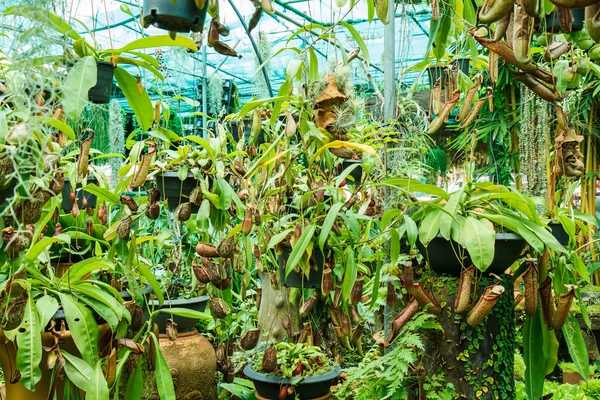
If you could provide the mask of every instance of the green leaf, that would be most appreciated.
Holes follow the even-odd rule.
[[[92,194],[97,196],[100,201],[106,201],[115,205],[120,205],[120,200],[118,196],[107,189],[98,187],[96,184],[90,183],[83,187],[84,192],[85,191]]]
[[[69,244],[70,242],[70,237],[65,234],[62,234],[51,237],[45,237],[36,243],[27,253],[26,258],[31,261],[35,261],[43,251],[53,244],[62,242]]]
[[[157,301],[161,307],[164,301],[164,296],[161,287],[152,271],[142,262],[137,262],[137,259],[134,261],[136,265],[138,270],[144,277],[150,286],[153,290],[153,294],[157,297]]]
[[[286,265],[285,274],[286,278],[293,270],[300,261],[304,255],[306,248],[313,238],[316,229],[316,225],[310,224],[308,228],[304,230],[298,241],[293,248],[290,255]]]
[[[420,225],[419,234],[419,239],[424,246],[427,246],[432,239],[436,237],[439,231],[440,223],[441,219],[442,211],[438,209],[434,209],[426,215],[423,219]]]
[[[156,380],[158,395],[161,400],[170,400],[175,399],[175,392],[170,370],[160,350],[160,346],[158,340],[155,335],[151,333],[151,338],[154,342],[154,346],[156,350]]]
[[[448,211],[441,216],[440,227],[440,233],[446,240],[450,240],[451,236],[451,229],[453,221],[458,209],[462,195],[464,191],[465,186],[462,186],[458,191],[452,194],[447,202],[444,206],[444,210]]]
[[[65,360],[64,370],[69,380],[77,387],[82,390],[86,391],[90,382],[90,380],[93,374],[93,370],[91,366],[82,359],[71,354],[66,351],[61,349],[61,354]]]
[[[141,359],[137,367],[131,376],[129,377],[126,389],[125,395],[125,399],[130,400],[141,400],[143,391],[143,375],[141,367],[142,365]]]
[[[151,100],[145,88],[141,87],[141,95],[138,89],[137,80],[127,71],[119,67],[116,67],[114,73],[115,78],[119,87],[123,92],[127,100],[129,106],[131,107],[135,114],[142,131],[145,132],[152,126],[153,120],[153,108]]]
[[[312,47],[308,47],[309,61],[309,71],[308,78],[309,76],[309,81],[317,81],[319,78],[318,63],[318,59],[316,53]]]
[[[576,271],[582,279],[583,279],[588,283],[590,283],[590,276],[588,270],[586,266],[580,257],[576,252],[574,255],[573,253],[573,263]]]
[[[355,27],[348,23],[342,20],[340,23],[343,26],[348,30],[359,47],[363,58],[368,63],[370,62],[368,49],[360,34]]]
[[[90,364],[95,364],[98,357],[98,352],[99,330],[98,325],[94,319],[92,311],[84,305],[78,302],[74,301],[70,295],[61,293],[60,297],[66,320],[74,342],[81,354],[83,359]]]
[[[391,229],[390,232],[390,263],[393,264],[397,263],[398,259],[400,255],[400,237],[401,237],[397,229]]]
[[[464,232],[463,232],[466,248],[473,263],[479,270],[484,271],[487,269],[494,259],[495,245],[495,232],[492,223],[485,219],[479,220],[470,216],[466,218]]]
[[[412,248],[415,244],[418,236],[418,228],[416,224],[409,215],[405,215],[404,217],[406,229],[407,238]]]
[[[144,60],[140,60],[127,57],[119,56],[115,56],[110,58],[110,62],[111,61],[119,65],[126,64],[144,68],[151,72],[159,80],[164,80],[164,76],[150,63]]]
[[[181,35],[176,36],[175,40],[171,39],[169,35],[159,35],[157,36],[149,36],[138,39],[131,42],[119,49],[109,49],[100,53],[106,55],[118,54],[135,50],[169,46],[170,47],[183,47],[191,50],[196,53],[198,49],[194,42],[190,37]]]
[[[39,116],[36,117],[40,124],[46,125],[56,129],[66,134],[70,140],[75,141],[76,137],[74,131],[69,125],[64,122],[54,118],[46,116]]]
[[[354,256],[354,252],[352,248],[349,248],[347,252],[347,257],[343,275],[342,290],[342,297],[344,304],[347,304],[349,301],[352,288],[357,278],[357,274],[358,270],[355,260]]]
[[[329,210],[325,219],[321,227],[321,230],[318,241],[318,244],[321,250],[323,250],[325,244],[341,208],[345,204],[340,202],[334,204]]]
[[[89,384],[86,390],[85,400],[109,400],[109,391],[107,382],[103,374],[102,367],[100,359],[96,364],[91,375]]]
[[[102,302],[90,297],[83,295],[79,295],[78,298],[81,302],[86,304],[98,314],[108,324],[112,331],[115,331],[119,322],[119,320],[114,310]]]
[[[565,324],[562,329],[563,334],[571,357],[580,375],[586,380],[588,380],[590,376],[589,361],[587,348],[583,337],[582,332],[576,317],[572,314],[569,314]]]
[[[523,332],[523,355],[526,368],[525,373],[525,380],[526,392],[529,399],[540,399],[543,394],[545,371],[544,351],[540,351],[540,346],[543,336],[543,329],[546,329],[542,322],[541,307],[538,307],[533,317],[526,319]]]
[[[68,118],[77,122],[81,114],[89,102],[88,95],[89,90],[97,84],[97,68],[95,58],[88,56],[79,60],[70,70],[62,84],[62,91],[63,95],[62,104],[64,111]]]
[[[382,181],[382,184],[386,186],[392,186],[397,188],[406,192],[415,193],[420,193],[420,192],[440,197],[444,199],[448,199],[449,195],[442,189],[434,185],[425,184],[416,179],[406,178],[390,178]]]
[[[34,391],[36,385],[42,377],[40,366],[42,359],[42,346],[41,329],[37,309],[33,301],[33,295],[30,293],[25,309],[23,320],[16,336],[17,347],[17,353],[16,368],[20,371],[21,375],[20,383],[29,390]]]
[[[193,319],[200,321],[212,320],[212,317],[206,313],[193,310],[185,308],[162,308],[153,312],[152,316],[158,315],[160,313],[166,314],[173,315],[186,318]]]
[[[55,314],[58,310],[59,306],[57,299],[46,294],[36,301],[36,306],[39,317],[40,322],[39,327],[40,328],[39,332],[43,332],[46,326],[50,320]]]

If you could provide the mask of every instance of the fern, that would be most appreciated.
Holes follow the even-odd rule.
[[[395,340],[393,349],[384,355],[380,354],[379,346],[375,345],[366,355],[362,363],[348,371],[348,377],[335,393],[337,399],[348,399],[361,400],[382,399],[400,400],[408,398],[408,382],[411,376],[411,369],[419,357],[418,352],[423,350],[424,346],[418,331],[425,329],[441,329],[431,314],[419,313],[410,321],[406,325]]]

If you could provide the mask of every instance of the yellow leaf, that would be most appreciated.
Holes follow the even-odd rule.
[[[313,161],[323,150],[330,148],[336,148],[347,147],[358,150],[364,153],[376,155],[379,160],[379,157],[375,149],[369,145],[351,142],[345,141],[335,140],[324,145],[320,148],[318,150],[313,157]]]

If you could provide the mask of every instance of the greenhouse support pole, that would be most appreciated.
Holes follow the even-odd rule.
[[[395,3],[390,1],[389,14],[389,23],[384,28],[384,102],[384,117],[386,121],[394,118],[396,106],[395,102],[396,98],[395,73],[395,9],[392,5]]]
[[[384,58],[383,62],[384,72],[384,119],[386,122],[395,118],[395,111],[396,107],[395,100],[395,7],[391,6],[396,2],[390,2],[390,6],[388,11],[390,15],[389,22],[384,28]],[[397,307],[391,307],[386,304],[384,308],[384,338],[389,339],[391,335],[392,320],[397,312]],[[384,209],[389,209],[394,192],[391,188],[387,188],[384,192]],[[390,249],[390,244],[388,241],[385,248]],[[389,255],[386,258],[389,263]],[[389,167],[386,162],[386,169]]]
[[[208,113],[207,104],[207,64],[206,66],[207,60],[207,53],[206,44],[203,44],[202,47],[202,81],[202,114],[203,112],[202,121],[203,135],[206,140],[207,134],[207,111]]]

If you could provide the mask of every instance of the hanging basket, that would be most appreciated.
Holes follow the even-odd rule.
[[[284,287],[311,288],[315,289],[321,287],[323,271],[324,269],[324,256],[319,248],[314,248],[310,260],[311,270],[308,278],[300,271],[298,272],[293,269],[287,277],[285,275],[285,267],[293,248],[288,244],[282,246],[282,252],[278,259],[280,278],[280,280]]]
[[[189,197],[191,193],[198,184],[195,178],[190,173],[184,181],[180,180],[177,172],[165,172],[161,175],[157,175],[156,180],[157,186],[164,200],[167,200],[169,210],[174,211],[180,203],[183,203],[189,201]],[[199,207],[192,204],[192,214],[198,211]]]
[[[112,92],[113,80],[115,66],[111,62],[97,61],[97,84],[91,88],[88,93],[88,97],[91,102],[97,104],[106,104],[110,102],[111,92]]]
[[[455,241],[446,239],[439,234],[426,247],[419,241],[415,242],[421,254],[427,259],[432,271],[439,275],[443,274],[452,276],[459,277],[463,269],[473,264],[467,251]],[[515,262],[520,256],[527,243],[521,236],[513,233],[496,233],[494,258],[492,262],[485,272],[488,273],[501,274]],[[465,257],[461,264],[461,255]]]
[[[571,28],[571,32],[577,32],[583,30],[585,18],[585,8],[577,8],[575,9],[570,9],[573,17]],[[546,16],[545,21],[545,30],[550,33],[563,33],[560,26],[558,14],[556,9]]]
[[[169,31],[185,33],[190,31],[195,32],[202,32],[206,17],[209,1],[205,1],[205,5],[203,9],[199,9],[194,0],[179,0],[175,2],[171,0],[144,0],[143,4],[142,25],[146,28],[153,26],[157,28]]]

